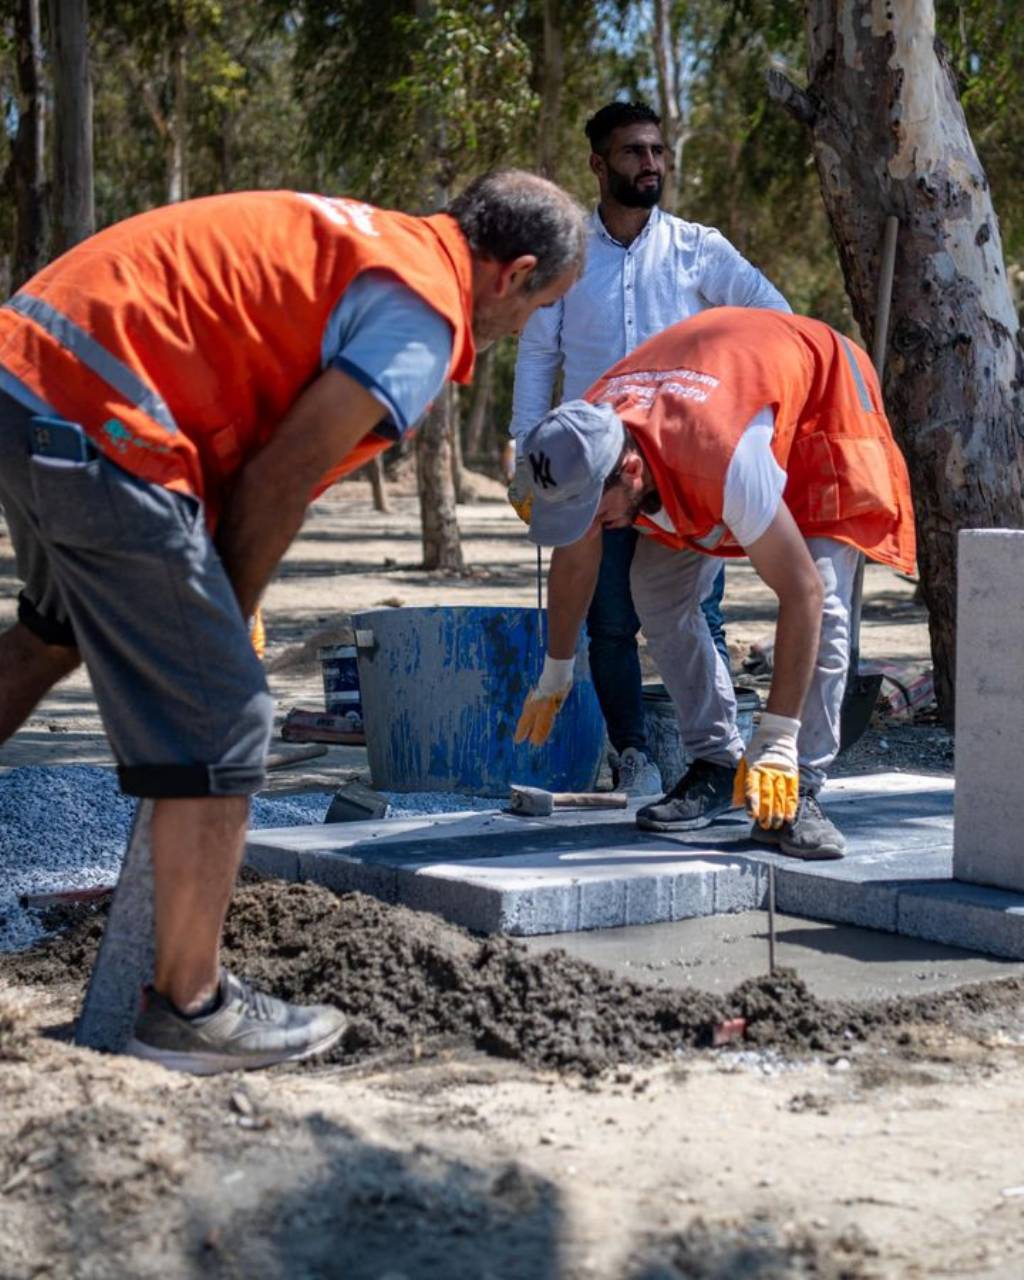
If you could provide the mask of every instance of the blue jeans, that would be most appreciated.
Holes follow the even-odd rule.
[[[602,560],[597,584],[587,617],[591,674],[612,746],[618,754],[631,747],[647,753],[647,744],[643,712],[641,671],[636,638],[640,625],[630,590],[630,569],[639,533],[634,528],[604,530]],[[729,665],[721,607],[725,576],[723,566],[710,593],[701,606],[715,644]]]

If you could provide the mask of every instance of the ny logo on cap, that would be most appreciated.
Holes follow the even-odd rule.
[[[545,452],[541,451],[537,453],[529,453],[529,459],[532,469],[534,483],[539,485],[546,490],[549,487],[559,487],[551,474],[551,460]]]

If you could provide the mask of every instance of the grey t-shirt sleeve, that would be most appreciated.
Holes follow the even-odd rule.
[[[365,387],[386,408],[389,418],[375,429],[380,433],[399,436],[421,418],[444,384],[453,349],[453,333],[447,320],[388,271],[374,270],[362,273],[348,287],[329,318],[322,341],[322,366],[339,368]]]

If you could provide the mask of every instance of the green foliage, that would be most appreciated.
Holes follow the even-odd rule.
[[[992,188],[995,206],[999,215],[1004,252],[1008,260],[1020,264],[1024,259],[1024,167],[1020,158],[1021,138],[1024,133],[1024,13],[1018,0],[936,0],[937,26],[957,74],[961,99],[971,134]]]

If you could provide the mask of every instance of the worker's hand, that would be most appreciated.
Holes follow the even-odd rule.
[[[733,801],[737,805],[745,805],[748,815],[763,828],[780,828],[783,822],[794,820],[798,802],[799,779],[797,745],[800,720],[767,713],[762,714],[760,722],[738,767],[735,780]]]
[[[507,493],[508,499],[517,515],[525,524],[529,525],[532,511],[532,495],[525,483],[521,468],[517,467],[510,482]]]
[[[541,676],[536,686],[528,695],[515,731],[514,741],[517,745],[528,739],[533,746],[541,746],[547,741],[557,714],[572,689],[575,658],[560,660],[546,656]]]

